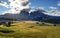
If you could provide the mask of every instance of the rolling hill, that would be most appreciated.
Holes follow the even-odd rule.
[[[53,26],[41,26],[38,24],[36,24],[36,21],[23,21],[21,22],[17,22],[13,24],[11,25],[13,26],[7,27],[2,25],[1,27],[0,25],[0,38],[60,38],[60,26],[55,26],[57,27]]]

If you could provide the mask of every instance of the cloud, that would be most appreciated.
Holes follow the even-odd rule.
[[[33,12],[37,10],[41,11],[43,13],[47,13],[48,11],[44,8],[46,7],[37,7],[39,8],[31,7],[36,9],[32,9],[28,12],[30,13]]]
[[[60,4],[57,5],[60,6]]]
[[[7,3],[3,2],[1,2],[2,6],[7,7],[8,7],[9,10],[5,11],[4,12],[3,14],[7,13],[11,13],[14,14],[21,13],[19,12],[23,9],[29,8],[30,2],[29,4],[29,0],[8,0],[9,2],[8,6]]]
[[[23,1],[22,6],[25,6],[29,4],[29,2],[27,1],[25,2],[24,3]]]
[[[60,6],[60,1],[58,1],[57,6]]]
[[[57,9],[57,7],[50,6],[49,8],[52,9]]]
[[[54,16],[60,16],[60,11],[58,10],[51,10],[47,13],[44,14],[46,14]]]
[[[4,6],[4,7],[8,8],[8,6],[6,2],[0,1],[0,6]]]
[[[38,7],[38,9],[40,9],[44,10],[46,8],[42,7]]]
[[[38,7],[39,10],[43,11],[43,13],[48,13],[48,10],[45,9],[45,7]]]
[[[35,11],[37,10],[32,9],[28,12],[30,13]]]

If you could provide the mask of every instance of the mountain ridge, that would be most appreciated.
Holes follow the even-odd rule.
[[[43,10],[40,10],[40,9],[37,10],[30,13],[29,13],[29,9],[24,9],[19,14],[8,14],[7,13],[5,15],[0,15],[0,18],[8,18],[13,20],[13,19],[17,19],[17,21],[21,21],[21,20],[34,20],[34,21],[45,21],[46,20],[46,21],[50,19],[57,20],[59,21],[60,20],[60,17],[59,16],[51,16],[51,15],[48,15],[43,13],[44,12],[47,12]],[[46,19],[47,19],[47,20]]]

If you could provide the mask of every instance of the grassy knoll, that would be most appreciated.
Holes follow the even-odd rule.
[[[12,26],[11,27],[7,27],[2,25],[0,27],[0,38],[60,38],[60,26],[41,26],[38,24],[35,23],[37,22],[28,21],[30,22],[26,21],[28,22],[19,22],[12,24]]]

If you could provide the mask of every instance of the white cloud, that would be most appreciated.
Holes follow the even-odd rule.
[[[57,7],[50,6],[49,8],[52,9],[57,9]]]
[[[38,9],[46,10],[45,9],[44,7],[38,7]]]
[[[46,12],[42,12],[44,13],[47,13],[49,11],[44,8],[46,7],[38,7],[38,9],[42,11],[42,10]]]
[[[44,13],[46,14],[54,16],[60,16],[60,11],[58,10],[50,10],[50,12],[48,13]]]
[[[60,6],[60,4],[56,4],[59,6]]]
[[[32,9],[28,12],[30,13],[35,11],[36,10]]]
[[[8,4],[8,6],[6,2],[1,2],[0,5],[6,7],[10,9],[6,11],[2,14],[8,13],[17,14],[18,13],[23,9],[29,8],[30,2],[29,4],[29,0],[7,0],[11,3]]]
[[[57,6],[60,6],[60,1],[58,1]]]

